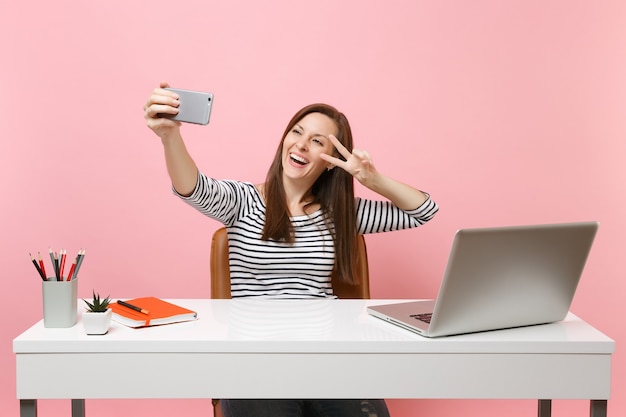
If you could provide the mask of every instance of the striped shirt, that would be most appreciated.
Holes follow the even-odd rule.
[[[280,241],[265,241],[261,239],[265,217],[266,208],[262,198],[252,183],[229,180],[215,180],[200,173],[195,190],[189,197],[178,195],[181,199],[205,215],[225,224],[228,234],[232,297],[297,298],[315,298],[334,297],[330,278],[334,266],[335,256],[332,233],[325,225],[323,212],[319,210],[311,214],[291,217],[295,234],[295,242],[291,244]],[[358,234],[385,232],[418,227],[432,218],[438,210],[436,203],[430,198],[415,210],[407,211],[401,210],[388,201],[376,201],[357,198],[356,202]]]

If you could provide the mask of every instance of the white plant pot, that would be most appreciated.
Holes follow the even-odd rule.
[[[107,333],[110,327],[112,314],[112,310],[109,309],[105,312],[93,312],[87,311],[83,312],[82,317],[82,321],[85,332],[89,335],[103,335]]]

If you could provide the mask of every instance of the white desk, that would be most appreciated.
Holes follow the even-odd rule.
[[[170,300],[199,312],[199,321],[139,329],[131,329],[115,323],[106,336],[86,336],[80,323],[68,329],[45,329],[42,320],[13,340],[13,349],[16,354],[17,392],[22,417],[34,417],[37,412],[37,399],[72,399],[73,416],[84,416],[84,399],[129,398],[380,398],[539,399],[539,416],[549,416],[552,399],[590,399],[592,417],[605,416],[610,390],[611,355],[614,350],[614,341],[571,314],[562,323],[434,339],[424,338],[370,316],[365,312],[365,305],[391,302],[395,300],[317,300],[313,301],[197,300]],[[85,383],[84,371],[98,368],[99,379],[112,382],[100,385]]]

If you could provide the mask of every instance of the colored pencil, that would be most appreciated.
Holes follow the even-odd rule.
[[[78,273],[83,261],[85,254],[85,249],[80,249],[82,250],[79,250],[76,260],[77,265],[76,266],[74,273],[74,277],[78,277]]]
[[[71,280],[77,264],[75,259],[72,264],[66,280],[66,281],[70,281]]]
[[[29,253],[31,260],[38,272],[40,276],[44,281],[46,280],[46,276],[45,275],[41,269],[38,263],[32,255],[32,254]]]
[[[43,274],[44,279],[47,279],[47,275],[45,269],[44,263],[42,258],[40,252],[38,252],[38,258],[39,264]]]
[[[149,314],[149,311],[142,308],[123,301],[121,300],[117,300],[117,303],[123,306],[131,309],[135,311],[140,312],[144,314]]]
[[[56,278],[57,281],[60,281],[59,268],[59,259],[58,254],[57,252],[53,252],[54,262],[54,266]]]
[[[56,264],[55,257],[54,253],[50,247],[49,250],[50,257],[55,275],[57,275],[57,279],[58,278]]]
[[[66,258],[66,251],[65,249],[61,249],[60,252],[60,258],[59,275],[59,280],[62,281],[63,281],[63,274]]]

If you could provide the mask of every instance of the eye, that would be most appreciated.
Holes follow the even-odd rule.
[[[321,136],[316,136],[312,138],[313,143],[314,143],[317,145],[324,147],[327,145],[327,140],[325,137]]]
[[[296,128],[294,128],[293,130],[292,128],[292,133],[299,135],[301,135],[302,134],[300,130]]]

